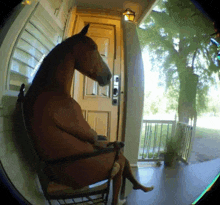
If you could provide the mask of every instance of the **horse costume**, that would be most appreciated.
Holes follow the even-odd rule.
[[[89,125],[83,117],[81,108],[77,102],[71,97],[70,92],[75,68],[83,74],[98,82],[100,86],[104,86],[110,83],[112,75],[108,67],[102,59],[97,49],[97,46],[93,40],[86,36],[89,26],[87,24],[80,33],[69,38],[54,48],[43,61],[25,97],[24,108],[25,117],[30,129],[30,134],[33,139],[35,147],[41,159],[47,161],[80,154],[94,152],[98,149],[105,149],[104,144],[100,145],[97,139],[97,134]],[[86,159],[79,160],[65,164],[65,166],[57,164],[48,166],[44,171],[52,181],[77,189],[82,188],[91,184],[107,179],[113,164],[116,152],[104,154]],[[128,177],[132,178],[130,170],[124,170],[124,166],[129,166],[128,162],[121,153],[118,160],[120,170],[113,180],[113,200],[112,204],[117,204],[119,191],[121,184],[121,177],[124,172]]]

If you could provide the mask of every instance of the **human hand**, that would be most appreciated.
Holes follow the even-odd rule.
[[[107,147],[107,143],[102,141],[95,141],[95,143],[93,145],[95,149],[105,149]]]
[[[122,142],[116,141],[114,142],[109,142],[107,145],[107,147],[112,146],[112,145],[117,149],[123,148],[124,147],[124,143]]]

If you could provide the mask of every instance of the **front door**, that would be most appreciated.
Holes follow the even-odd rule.
[[[103,23],[103,19],[93,18],[95,17],[82,16],[76,15],[76,24],[74,34],[79,33],[84,26],[90,23],[90,25],[87,36],[91,37],[98,45],[98,49],[103,59],[109,67],[113,75],[113,77],[110,84],[106,86],[102,87],[96,82],[76,71],[75,75],[74,84],[74,98],[80,105],[83,111],[83,115],[89,124],[99,135],[103,135],[107,137],[109,141],[115,141],[117,138],[118,114],[118,103],[117,96],[114,100],[113,95],[113,91],[116,83],[117,84],[119,80],[118,75],[116,75],[120,73],[120,66],[117,67],[115,62],[116,52],[115,44],[116,46],[115,37],[115,26],[107,23]]]

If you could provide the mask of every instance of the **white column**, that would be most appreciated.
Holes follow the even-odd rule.
[[[125,142],[124,155],[130,162],[133,166],[137,165],[138,157],[139,144],[142,124],[144,96],[144,70],[142,57],[141,50],[138,37],[136,30],[136,25],[129,22],[123,22],[124,40],[125,63],[126,95],[127,96],[126,103],[126,117],[125,138]]]

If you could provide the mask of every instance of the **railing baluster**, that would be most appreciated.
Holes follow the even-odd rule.
[[[186,155],[188,148],[189,134],[189,128],[188,130],[189,126],[186,126],[185,137],[184,149],[183,156],[186,161]]]
[[[169,131],[169,125],[168,123],[167,129],[167,133],[165,145],[166,147],[166,143],[168,139]]]
[[[186,143],[184,144],[185,148],[185,153],[184,154],[185,160],[188,158],[186,158],[188,151],[189,147],[190,133],[190,126],[191,125],[187,126],[187,130],[186,139]]]
[[[180,155],[183,159],[184,152],[183,147],[184,139],[183,141],[183,136],[179,136],[178,136],[180,140],[181,145],[180,143],[180,150],[181,148],[180,153]],[[178,122],[177,126],[178,124],[177,129],[180,130],[180,135],[182,133],[184,135],[185,130],[184,125],[185,124],[183,124],[179,122]]]
[[[187,160],[189,152],[189,145],[190,147],[192,133],[191,126],[188,126],[187,129],[187,143],[185,145],[185,150],[186,148],[185,153],[185,159]]]
[[[190,127],[186,126],[186,132],[185,136],[186,134],[184,148],[185,148],[184,153],[184,157],[186,161],[186,155],[188,148],[189,134],[189,128]]]
[[[150,123],[148,123],[147,130],[147,140],[146,145],[147,149],[146,156],[145,158],[148,158],[147,153],[149,148],[149,144],[150,134],[151,136],[150,131]]]
[[[152,158],[154,158],[155,153],[155,149],[157,138],[158,124],[157,122],[155,125],[154,141],[153,144],[154,142],[153,147],[153,153]]]
[[[145,148],[146,138],[148,134],[148,130],[147,129],[148,123],[146,123],[145,126],[145,132],[144,141],[143,150],[142,159],[144,159],[144,154]]]
[[[152,122],[149,127],[150,129],[149,133],[150,131],[149,136],[148,142],[147,153],[147,158],[149,158],[149,152],[151,143],[152,133]]]
[[[185,154],[186,150],[185,144],[187,139],[187,126],[183,125],[183,131],[184,129],[183,134],[183,136],[181,136],[181,156],[185,158]]]
[[[188,160],[188,159],[190,152],[190,147],[192,142],[193,128],[191,125],[189,132],[190,138],[189,136],[188,148],[186,156],[187,162]]]
[[[160,136],[160,140],[158,150],[158,158],[159,160],[160,149],[162,136],[163,124],[162,122],[161,125],[161,129]]]
[[[183,156],[186,161],[186,156],[188,148],[189,134],[189,126],[186,126],[185,140],[184,147],[185,148],[184,151]]]

